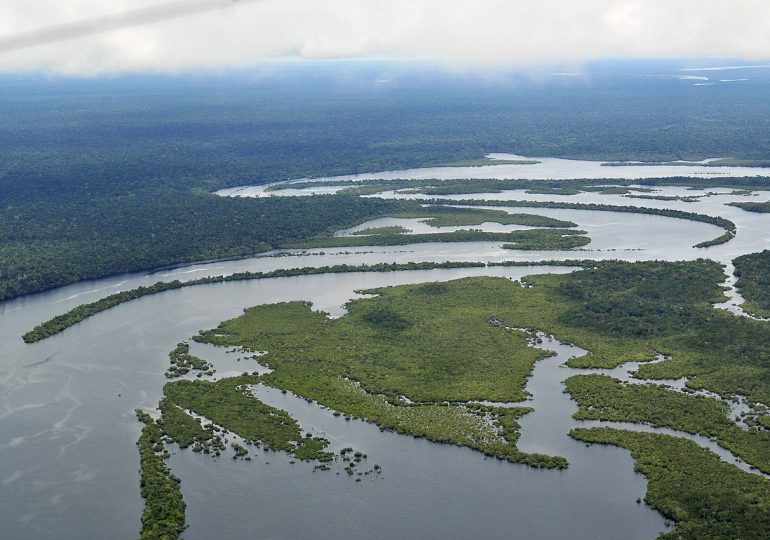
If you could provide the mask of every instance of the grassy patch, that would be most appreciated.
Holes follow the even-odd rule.
[[[647,477],[648,485],[645,499],[648,504],[676,522],[676,528],[659,538],[697,540],[705,539],[753,539],[766,538],[770,525],[770,482],[758,476],[742,471],[733,465],[722,462],[718,457],[689,440],[664,435],[603,428],[572,430],[569,435],[580,441],[619,446],[630,450],[636,462],[635,469]]]

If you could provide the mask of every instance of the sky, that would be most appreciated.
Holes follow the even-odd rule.
[[[41,70],[74,75],[94,75],[129,72],[176,72],[200,69],[240,68],[271,59],[362,59],[427,60],[453,67],[513,67],[544,63],[579,64],[599,58],[738,58],[757,61],[770,59],[770,0],[307,0],[3,0],[0,4],[0,72]]]

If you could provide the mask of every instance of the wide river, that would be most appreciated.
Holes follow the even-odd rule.
[[[597,258],[682,260],[706,256],[728,265],[735,256],[770,248],[770,215],[754,214],[723,204],[732,201],[766,201],[769,194],[731,195],[731,189],[711,189],[718,194],[693,202],[645,200],[590,193],[571,197],[527,195],[520,191],[483,196],[490,199],[558,200],[670,208],[723,216],[738,224],[738,236],[726,244],[699,250],[691,246],[723,233],[712,225],[650,215],[574,210],[535,209],[531,212],[574,221],[593,239],[583,250],[562,252],[520,252],[501,249],[498,243],[430,244],[285,252],[283,256],[199,264],[149,273],[124,275],[72,285],[0,304],[0,485],[2,538],[137,538],[142,505],[139,493],[136,407],[154,409],[160,397],[170,350],[180,341],[256,304],[288,300],[307,300],[336,317],[344,314],[343,305],[358,289],[476,275],[494,275],[517,279],[533,273],[570,271],[563,267],[499,267],[408,272],[335,274],[197,286],[142,298],[97,315],[56,336],[33,345],[25,345],[19,337],[36,324],[77,305],[123,290],[164,280],[185,279],[250,270],[383,262],[466,260],[483,261]],[[385,432],[362,421],[347,421],[289,394],[259,390],[262,399],[289,410],[307,430],[328,435],[335,447],[352,446],[367,453],[369,462],[381,465],[384,473],[355,482],[338,468],[312,473],[312,464],[292,463],[286,455],[271,452],[246,461],[210,457],[176,449],[169,463],[181,480],[190,524],[184,538],[465,538],[473,536],[508,538],[652,538],[667,528],[661,515],[635,500],[644,495],[646,483],[625,449],[582,445],[566,437],[576,405],[561,393],[561,381],[573,371],[558,367],[568,356],[582,352],[545,340],[560,355],[539,363],[529,384],[536,412],[523,418],[521,449],[567,456],[571,466],[565,471],[544,471],[485,458],[478,452]],[[563,174],[574,177],[632,174],[623,167],[603,167],[591,162],[543,160],[567,168]],[[520,177],[536,166],[504,166],[452,169],[453,177]],[[256,367],[207,347],[195,349],[218,365],[218,376]],[[675,166],[675,174],[740,174],[740,169]],[[440,176],[442,169],[389,173],[395,178]],[[660,194],[705,195],[681,188],[661,188]],[[642,176],[657,176],[658,168],[631,166]],[[770,173],[750,168],[752,175]]]

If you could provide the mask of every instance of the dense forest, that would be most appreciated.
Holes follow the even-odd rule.
[[[735,269],[734,273],[737,278],[736,285],[744,299],[743,309],[751,313],[770,318],[770,251],[765,250],[761,252],[740,256],[733,261]]]
[[[216,258],[241,257],[268,250],[282,243],[327,233],[362,221],[403,205],[387,201],[346,196],[327,196],[306,198],[234,199],[188,193],[161,193],[156,196],[149,192],[144,195],[92,199],[88,203],[41,201],[36,203],[6,206],[0,226],[0,300],[81,280],[183,262]]]
[[[207,193],[218,188],[303,177],[410,167],[478,159],[493,151],[592,159],[699,159],[716,155],[756,161],[770,156],[770,141],[766,138],[770,109],[763,81],[701,89],[660,73],[644,78],[604,69],[591,83],[555,81],[539,84],[510,75],[491,81],[425,71],[423,67],[400,69],[368,63],[364,66],[273,67],[270,73],[243,73],[224,76],[130,77],[96,80],[30,76],[3,77],[0,92],[0,278],[0,300],[84,279],[166,264],[217,257],[242,256],[268,248],[278,235],[286,239],[325,232],[328,228],[377,211],[376,203],[345,199],[307,202],[222,200]],[[393,84],[372,84],[385,77]]]

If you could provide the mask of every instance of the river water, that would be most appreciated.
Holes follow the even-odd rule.
[[[344,313],[342,305],[360,289],[413,282],[452,279],[470,275],[498,275],[516,279],[531,273],[569,271],[563,267],[482,268],[407,272],[335,274],[208,285],[166,292],[121,305],[40,343],[25,346],[19,336],[36,324],[82,303],[144,284],[250,270],[383,262],[463,260],[484,261],[589,258],[637,260],[710,258],[727,263],[738,255],[770,248],[770,217],[723,205],[729,201],[768,200],[766,193],[750,197],[722,194],[694,202],[643,200],[591,193],[570,197],[527,195],[520,191],[483,196],[492,199],[559,200],[672,208],[723,216],[739,225],[736,238],[724,245],[698,250],[691,246],[719,235],[723,231],[711,225],[657,216],[535,208],[532,213],[573,221],[593,239],[582,251],[520,252],[501,249],[499,243],[430,244],[280,252],[268,257],[209,263],[80,283],[0,304],[0,467],[2,532],[6,538],[132,538],[138,535],[142,501],[139,495],[137,439],[141,428],[132,411],[138,407],[154,409],[160,396],[170,350],[178,343],[251,305],[287,300],[307,300],[336,317]],[[384,472],[356,483],[338,470],[313,473],[311,464],[291,464],[287,456],[273,453],[248,462],[213,458],[177,450],[169,462],[182,481],[190,526],[184,538],[293,538],[311,536],[323,538],[459,538],[468,536],[546,538],[651,538],[666,529],[661,515],[635,500],[644,494],[646,481],[634,471],[629,452],[618,448],[593,446],[588,449],[565,436],[575,408],[566,396],[549,408],[546,401],[522,420],[521,449],[563,455],[571,461],[566,471],[542,471],[485,458],[477,452],[380,431],[368,423],[345,420],[292,395],[262,396],[291,411],[303,425],[328,434],[335,443],[361,448]],[[530,387],[536,398],[558,393],[566,371],[549,359],[538,365]],[[239,363],[211,354],[222,375],[239,371]],[[661,188],[661,194],[705,194],[680,188]]]

